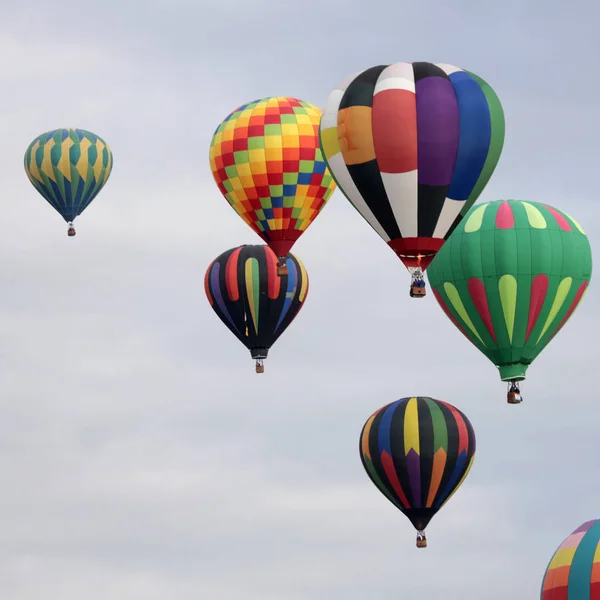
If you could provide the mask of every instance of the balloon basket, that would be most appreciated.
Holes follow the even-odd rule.
[[[417,539],[416,544],[417,548],[426,548],[427,546],[427,540],[425,539]]]
[[[522,397],[518,394],[514,392],[508,392],[507,397],[507,403],[510,404],[520,404],[522,401]]]
[[[412,297],[422,298],[422,297],[426,296],[426,288],[424,287],[415,286],[411,286],[410,295]]]
[[[72,223],[69,223],[69,226],[67,232],[68,237],[72,237],[76,235],[76,231]]]
[[[264,373],[265,368],[263,363],[261,362],[257,362],[255,368],[256,373]]]
[[[278,264],[277,269],[277,273],[279,277],[283,276],[288,275],[288,268],[286,264],[285,263],[283,264]]]

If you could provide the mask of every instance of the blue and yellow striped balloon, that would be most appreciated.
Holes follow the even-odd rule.
[[[25,170],[29,179],[36,189],[48,202],[69,224],[69,235],[76,235],[72,223],[96,197],[105,184],[111,174],[113,162],[112,152],[104,140],[95,134],[85,130],[73,128],[63,128],[44,133],[34,139],[27,149],[24,159]]]

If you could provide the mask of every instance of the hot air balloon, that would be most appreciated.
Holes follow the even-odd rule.
[[[427,397],[411,397],[401,399],[378,410],[365,423],[360,436],[360,454],[363,465],[368,475],[377,488],[401,511],[406,515],[417,531],[417,548],[427,547],[427,542],[424,530],[433,517],[446,503],[462,483],[470,470],[474,459],[476,442],[472,425],[462,412],[448,403]]]
[[[264,372],[264,362],[270,348],[298,314],[307,296],[309,284],[307,272],[299,259],[289,253],[286,259],[287,275],[277,276],[278,258],[268,246],[256,245],[243,245],[224,252],[209,265],[205,277],[205,291],[210,304],[221,320],[250,351],[256,362],[256,373]]]
[[[223,195],[234,209],[244,220],[269,246],[279,258],[278,274],[285,274],[285,258],[296,241],[314,220],[330,197],[336,186],[327,168],[319,145],[318,128],[322,111],[308,102],[286,97],[268,97],[245,104],[231,113],[216,129],[210,145],[210,164],[214,179]]]
[[[44,133],[34,139],[27,149],[24,159],[25,170],[29,179],[35,188],[68,223],[68,237],[76,236],[76,232],[73,223],[76,217],[82,213],[98,194],[106,183],[112,171],[113,161],[112,152],[104,140],[97,135],[86,130],[73,128],[63,128]]]
[[[500,101],[490,86],[475,74],[451,65],[422,62],[402,63],[372,67],[345,80],[330,95],[321,121],[320,138],[326,161],[337,184],[349,201],[397,255],[411,274],[410,297],[422,297],[426,294],[423,273],[450,234],[482,192],[497,165],[504,141],[504,116]]]
[[[513,200],[500,200],[473,207],[440,251],[428,270],[430,284],[440,306],[455,325],[482,353],[498,367],[501,380],[509,383],[508,402],[516,405],[522,401],[518,382],[525,379],[527,368],[568,320],[582,299],[590,280],[592,269],[592,259],[589,241],[581,226],[570,216],[546,204]]]
[[[544,575],[541,588],[540,600],[600,600],[600,520],[596,519],[584,523],[566,538],[553,555]]]

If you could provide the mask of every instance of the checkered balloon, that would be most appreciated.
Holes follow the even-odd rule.
[[[289,253],[294,243],[317,216],[337,186],[328,169],[319,144],[319,128],[322,111],[310,103],[287,97],[269,97],[248,103],[234,110],[216,129],[210,145],[210,163],[213,176],[221,192],[233,208],[256,233],[268,244],[278,257],[283,258]]]

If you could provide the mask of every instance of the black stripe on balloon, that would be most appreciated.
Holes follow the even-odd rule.
[[[415,83],[419,81],[428,77],[441,77],[446,79],[450,79],[445,72],[439,67],[432,63],[428,62],[413,62],[412,64],[414,76]]]
[[[438,405],[445,419],[448,439],[448,447],[446,463],[440,484],[432,506],[435,506],[438,500],[445,490],[452,474],[458,458],[459,437],[457,424],[453,415],[449,408],[440,403]]]
[[[390,496],[396,500],[398,507],[404,507],[403,503],[391,484],[389,479],[386,474],[381,458],[378,441],[381,420],[383,415],[387,408],[387,406],[380,410],[373,420],[369,434],[368,440],[369,450],[373,467]],[[369,474],[370,479],[377,488],[380,489],[380,485],[372,479]],[[405,512],[404,508],[399,509]]]
[[[376,158],[361,164],[346,165],[349,173],[360,194],[380,225],[391,239],[401,238],[401,234],[388,198]],[[369,69],[358,75],[348,86],[341,100],[339,111],[356,106],[372,107],[374,91],[378,78],[387,65],[381,65]]]
[[[436,227],[446,199],[449,185],[439,186],[431,186],[422,184],[418,184],[418,206],[417,223],[418,237],[432,237]]]
[[[433,422],[430,410],[425,399],[419,398],[418,401],[419,440],[420,450],[420,469],[421,491],[421,507],[425,507],[430,486],[433,467],[434,445]]]
[[[338,111],[355,106],[359,106],[372,107],[374,91],[375,86],[380,75],[388,65],[380,65],[368,69],[359,74],[348,86],[341,100]]]
[[[346,165],[349,173],[361,196],[373,214],[376,220],[390,239],[398,239],[402,237],[396,218],[392,210],[381,176],[377,160],[373,160],[359,164]]]

